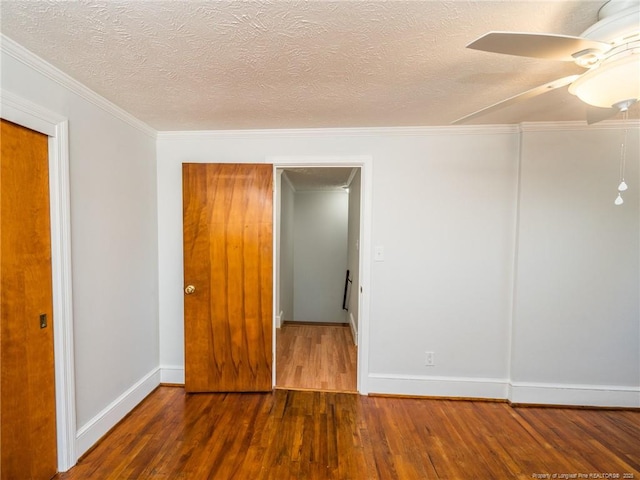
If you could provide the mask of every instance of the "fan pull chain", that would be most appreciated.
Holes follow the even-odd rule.
[[[628,129],[625,124],[623,139],[621,144],[620,155],[620,182],[618,186],[618,195],[614,202],[615,205],[622,205],[624,201],[621,193],[625,191],[629,188],[624,179],[625,172],[626,156],[626,151],[627,135]],[[628,115],[628,111],[626,108],[622,110],[623,116],[623,120],[626,124],[626,122]]]

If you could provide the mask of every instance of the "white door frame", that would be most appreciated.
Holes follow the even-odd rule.
[[[72,299],[69,169],[68,120],[61,116],[12,93],[0,89],[0,117],[48,136],[49,176],[53,295],[54,337],[54,350],[58,471],[62,472],[66,471],[76,464],[76,420]]]
[[[277,175],[277,169],[302,167],[306,168],[315,167],[356,167],[361,168],[361,188],[359,257],[360,283],[358,328],[357,389],[360,394],[368,395],[369,357],[369,319],[371,263],[371,248],[370,243],[372,223],[372,178],[373,158],[369,155],[363,155],[351,156],[344,156],[279,156],[267,157],[266,162],[273,165],[274,177],[274,186]],[[276,225],[276,189],[274,188],[273,206],[273,223],[274,228],[273,243],[273,348],[273,387],[276,383],[276,316],[280,314],[276,310],[277,300],[276,296],[277,274],[277,244],[279,240]]]

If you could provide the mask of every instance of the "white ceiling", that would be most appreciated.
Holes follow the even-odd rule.
[[[147,1],[133,0],[68,2],[31,0],[1,1],[1,32],[159,131],[269,128],[407,126],[448,125],[451,121],[505,98],[581,70],[572,64],[494,54],[465,49],[465,45],[490,29],[579,35],[597,21],[597,13],[605,0],[451,1]],[[563,88],[477,119],[472,123],[518,123],[524,121],[572,121],[585,119],[584,105]]]

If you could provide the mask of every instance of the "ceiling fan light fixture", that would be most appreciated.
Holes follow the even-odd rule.
[[[640,98],[640,54],[633,50],[617,58],[611,58],[604,61],[579,77],[569,88],[569,92],[577,96],[581,100],[587,104],[602,108],[610,108],[622,102],[628,101],[632,102]]]
[[[612,106],[617,109],[621,112],[627,112],[630,107],[639,100],[637,99],[628,99],[616,103]]]
[[[583,50],[572,55],[576,64],[584,68],[591,68],[595,66],[601,59],[603,55],[602,51],[595,49],[590,48]]]

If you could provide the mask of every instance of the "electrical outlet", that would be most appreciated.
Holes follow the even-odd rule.
[[[435,356],[434,352],[428,351],[426,352],[425,353],[425,365],[428,366],[435,366]]]

